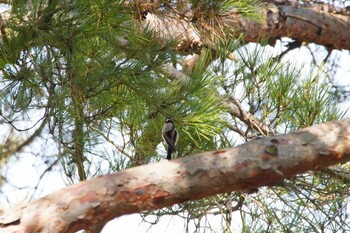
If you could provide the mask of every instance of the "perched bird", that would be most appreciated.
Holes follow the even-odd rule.
[[[179,134],[177,130],[176,131],[174,123],[171,119],[167,118],[165,121],[162,131],[162,138],[163,138],[167,148],[167,159],[170,160],[171,160],[171,156],[174,151],[179,138]]]

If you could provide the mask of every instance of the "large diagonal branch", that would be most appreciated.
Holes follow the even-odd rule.
[[[30,203],[15,214],[5,214],[0,220],[1,232],[74,232],[81,229],[88,229],[95,224],[100,224],[122,215],[157,209],[192,200],[203,198],[211,195],[245,189],[250,189],[278,184],[285,179],[310,170],[319,170],[334,164],[350,161],[350,119],[316,125],[290,134],[269,137],[251,141],[235,148],[218,150],[185,157],[171,161],[162,161],[158,163],[141,166],[86,181],[70,186]]]

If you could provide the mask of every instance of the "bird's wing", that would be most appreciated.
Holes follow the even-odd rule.
[[[175,148],[175,144],[172,138],[171,139],[171,135],[169,133],[165,133],[162,135],[164,140],[165,140],[167,144],[174,148]]]

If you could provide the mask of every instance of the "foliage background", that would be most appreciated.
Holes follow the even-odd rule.
[[[215,60],[210,49],[202,51],[199,63],[190,75],[190,82],[186,84],[169,79],[159,68],[162,64],[175,63],[176,68],[182,68],[179,60],[188,58],[188,54],[182,54],[173,49],[177,41],[166,44],[159,42],[158,34],[148,28],[142,30],[132,22],[136,10],[113,1],[52,1],[50,7],[39,1],[32,1],[32,5],[26,5],[19,1],[13,3],[12,21],[6,30],[0,55],[1,121],[2,134],[1,157],[1,198],[3,205],[32,200],[49,192],[50,182],[54,183],[54,189],[58,189],[61,183],[70,184],[89,178],[121,170],[140,164],[159,161],[164,155],[160,134],[162,124],[166,116],[172,116],[182,136],[178,146],[178,156],[186,156],[203,151],[232,146],[251,140],[261,133],[231,116],[221,104],[222,99],[232,96],[239,100],[246,111],[256,116],[276,133],[286,133],[311,125],[344,117],[344,111],[339,111],[338,104],[347,99],[346,92],[334,82],[342,68],[336,67],[348,54],[337,51],[324,64],[325,50],[318,46],[308,45],[291,55],[277,59],[284,46],[278,43],[273,50],[264,40],[259,44],[242,44],[240,40],[220,37],[212,42],[213,48],[219,48]],[[257,232],[261,231],[288,232],[315,231],[344,231],[350,229],[347,217],[348,180],[338,174],[346,174],[350,167],[346,164],[336,168],[338,176],[326,171],[300,175],[277,187],[263,188],[251,195],[241,192],[220,195],[141,215],[151,228],[157,230],[160,216],[176,216],[177,221],[183,220],[183,231],[225,231]],[[210,26],[221,25],[216,12],[226,13],[237,2],[227,0],[223,6],[217,1],[192,1],[198,12],[204,7],[213,15],[201,15],[198,20],[208,21]],[[256,5],[247,6],[247,2],[241,1],[241,14],[258,19],[257,14],[250,14]],[[239,60],[234,62],[226,59],[226,51],[234,51]],[[312,59],[298,60],[307,54],[313,55]],[[121,38],[127,39],[128,45],[122,45]],[[212,226],[210,221],[219,221],[218,225]],[[289,39],[283,39],[286,46]],[[29,180],[23,177],[34,177]],[[28,15],[28,7],[32,13]]]

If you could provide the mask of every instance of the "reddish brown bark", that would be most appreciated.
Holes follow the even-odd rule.
[[[286,135],[281,135],[255,140],[234,148],[207,152],[170,161],[165,160],[158,163],[136,167],[120,172],[82,182],[68,187],[37,200],[29,204],[13,215],[3,215],[0,219],[0,232],[74,232],[83,228],[87,229],[96,224],[106,222],[116,217],[128,214],[165,207],[191,200],[199,199],[210,195],[244,189],[250,189],[279,183],[284,179],[309,170],[318,170],[334,164],[350,161],[350,119],[339,121],[335,121],[311,127]]]

